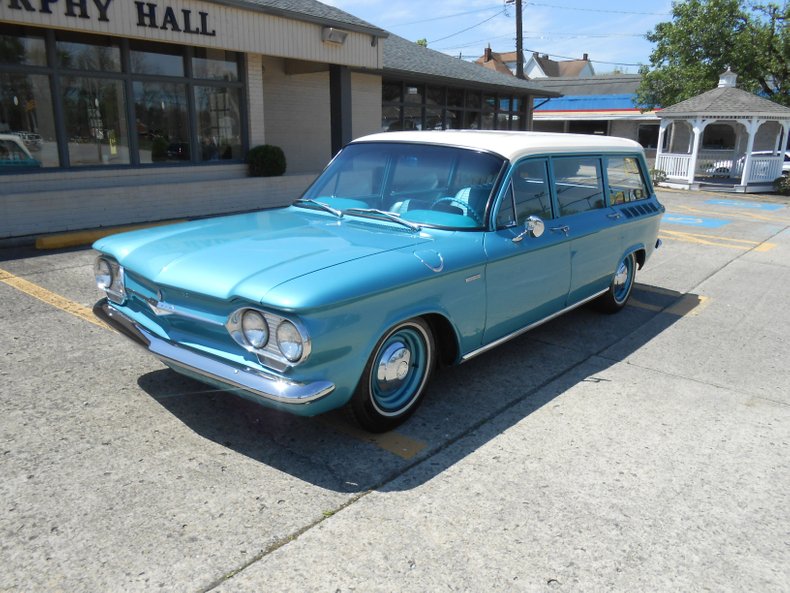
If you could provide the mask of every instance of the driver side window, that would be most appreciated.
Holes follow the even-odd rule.
[[[547,163],[545,159],[531,159],[518,164],[513,170],[507,193],[500,207],[497,217],[497,227],[523,226],[528,216],[535,215],[545,220],[552,218],[551,201],[549,190]]]

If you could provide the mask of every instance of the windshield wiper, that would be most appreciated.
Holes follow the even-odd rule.
[[[351,208],[347,208],[344,213],[375,219],[380,218],[403,225],[413,231],[416,232],[421,230],[420,226],[411,222],[404,220],[397,214],[377,209]]]
[[[316,200],[310,199],[300,198],[295,201],[293,205],[310,205],[318,207],[320,209],[330,213],[334,215],[339,218],[343,218],[343,212],[337,209],[331,207],[326,204]]]

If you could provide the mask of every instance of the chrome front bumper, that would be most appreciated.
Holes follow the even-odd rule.
[[[292,382],[250,367],[234,366],[227,362],[193,350],[152,334],[133,320],[114,308],[105,298],[94,305],[93,311],[96,316],[117,331],[146,349],[167,365],[204,378],[208,381],[218,383],[232,391],[241,390],[244,396],[259,400],[261,403],[274,402],[281,404],[302,405],[316,401],[330,394],[336,388],[333,383],[325,381],[306,383]]]

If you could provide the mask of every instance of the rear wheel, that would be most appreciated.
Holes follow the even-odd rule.
[[[418,406],[435,361],[435,348],[433,336],[429,326],[424,320],[416,318],[397,325],[387,332],[377,344],[363,372],[362,376],[349,404],[349,408],[354,418],[362,428],[372,432],[384,432],[392,429],[407,419]]]
[[[636,259],[634,254],[630,253],[620,262],[615,273],[610,286],[607,292],[596,300],[596,304],[599,309],[606,312],[613,313],[620,311],[626,304],[631,294],[634,282],[636,270]]]

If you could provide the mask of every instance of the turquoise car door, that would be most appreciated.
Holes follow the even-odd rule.
[[[604,196],[604,187],[601,164],[601,158],[586,156],[552,157],[551,162],[559,215],[547,229],[547,233],[564,236],[570,241],[570,288],[566,305],[570,306],[603,291],[608,287],[622,252],[622,231],[611,208],[607,206]]]
[[[487,259],[485,278],[486,282],[486,323],[483,342],[489,343],[515,332],[564,308],[570,284],[570,242],[564,233],[544,232],[540,237],[524,232],[527,217],[536,216],[545,222],[546,227],[553,226],[551,193],[546,159],[528,159],[515,166],[495,214],[495,230],[486,233],[484,245]]]

